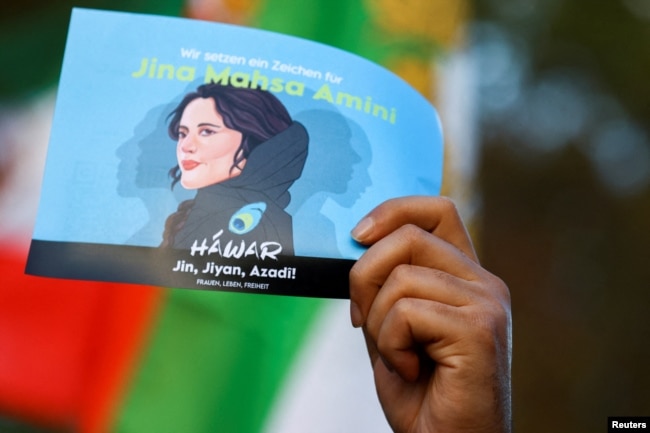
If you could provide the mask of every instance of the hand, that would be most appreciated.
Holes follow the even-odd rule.
[[[362,327],[371,361],[379,399],[388,421],[395,432],[461,433],[502,433],[510,431],[510,388],[511,322],[509,290],[503,282],[480,266],[470,239],[452,201],[437,197],[409,197],[387,201],[368,214],[353,230],[352,235],[360,243],[371,246],[352,268],[350,275],[351,316],[354,327]]]

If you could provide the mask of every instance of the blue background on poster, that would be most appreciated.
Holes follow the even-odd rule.
[[[72,17],[58,94],[34,239],[45,240],[153,246],[160,244],[165,218],[177,209],[178,203],[194,194],[178,186],[172,190],[168,172],[175,164],[175,144],[167,134],[166,118],[183,96],[204,81],[208,65],[218,74],[229,66],[232,73],[255,73],[304,85],[304,95],[296,96],[284,91],[276,93],[294,119],[304,124],[310,135],[310,151],[303,175],[291,189],[292,197],[288,210],[294,217],[295,254],[316,257],[357,258],[362,250],[349,238],[349,230],[373,207],[388,198],[414,194],[438,194],[442,177],[443,147],[439,118],[429,102],[394,74],[357,56],[313,42],[259,30],[186,19],[75,9]],[[338,91],[360,97],[363,103],[379,104],[395,112],[395,123],[351,107],[313,97],[327,83],[335,99]],[[180,79],[133,77],[144,59],[157,65],[170,65],[189,82]],[[272,69],[280,63],[320,72],[320,78]],[[221,61],[206,60],[206,53],[222,54]],[[242,57],[246,64],[228,64],[223,61]],[[190,51],[201,54],[193,59]]]

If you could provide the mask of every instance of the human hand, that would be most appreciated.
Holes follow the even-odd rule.
[[[379,400],[389,423],[395,432],[462,433],[502,433],[510,431],[511,421],[510,385],[511,323],[509,290],[503,282],[480,266],[470,239],[452,201],[438,197],[408,197],[387,201],[370,212],[353,230],[352,235],[360,243],[371,246],[352,268],[350,275],[351,316],[354,327],[362,327],[371,361]]]

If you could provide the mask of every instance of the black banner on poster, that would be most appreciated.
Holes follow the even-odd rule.
[[[349,299],[348,274],[355,260],[343,259],[330,259],[290,256],[278,256],[273,258],[245,257],[236,259],[207,255],[192,255],[186,250],[132,246],[32,240],[26,273],[48,277],[128,283],[194,289],[341,299]]]

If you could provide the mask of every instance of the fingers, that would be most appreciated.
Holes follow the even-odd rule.
[[[421,371],[421,360],[446,363],[453,359],[466,359],[482,351],[486,352],[494,349],[495,332],[509,327],[509,293],[504,283],[483,269],[479,264],[470,239],[452,202],[448,199],[428,197],[408,197],[388,201],[371,211],[351,232],[357,241],[371,246],[352,268],[350,275],[351,317],[354,326],[362,326],[373,364],[380,356],[384,364],[408,381],[416,380]]]
[[[377,241],[355,264],[350,273],[350,291],[352,320],[354,327],[363,325],[377,294],[385,284],[391,274],[402,265],[412,265],[433,270],[466,281],[474,281],[484,272],[477,263],[453,245],[413,225],[404,225]],[[451,299],[443,298],[441,302],[456,303]],[[428,298],[427,293],[421,293],[421,297]]]
[[[383,360],[407,381],[415,381],[419,376],[421,359],[414,347],[422,347],[428,359],[435,361],[437,368],[462,369],[473,363],[475,368],[483,364],[494,364],[499,352],[505,351],[508,346],[509,310],[497,307],[489,311],[472,306],[459,308],[438,303],[433,301],[404,298],[395,304],[381,324],[376,341],[377,349]]]
[[[388,200],[377,207],[372,211],[353,229],[352,234],[355,240],[369,246],[398,228],[407,224],[413,224],[453,245],[469,257],[478,262],[472,243],[453,202],[449,199],[444,197],[415,196]]]
[[[379,355],[385,365],[409,382],[417,380],[420,374],[423,360],[434,360],[437,369],[459,369],[473,363],[475,368],[484,363],[492,363],[500,349],[506,350],[509,339],[508,332],[510,324],[509,304],[500,298],[505,286],[501,287],[493,280],[480,285],[459,281],[457,285],[449,284],[440,290],[433,290],[428,299],[419,297],[424,288],[416,285],[403,289],[391,284],[383,288],[373,305],[364,328],[364,334],[369,341],[368,345],[375,348],[375,358]],[[467,294],[465,298],[444,293],[455,287]],[[438,301],[435,297],[458,300],[456,305]],[[434,279],[434,285],[442,281]]]
[[[372,364],[377,391],[390,424],[398,431],[414,431],[414,425],[447,431],[495,431],[508,415],[511,342],[510,294],[505,284],[480,266],[469,237],[452,203],[447,199],[424,197],[410,197],[388,201],[370,212],[353,230],[352,235],[357,241],[371,246],[350,271],[351,314],[353,325],[362,327]],[[466,422],[473,419],[482,420],[474,427]]]
[[[447,198],[418,196],[393,199],[383,203],[372,211],[353,229],[352,234],[358,241],[372,246],[358,261],[352,269],[350,275],[351,315],[353,326],[362,326],[375,297],[393,270],[401,264],[410,264],[435,269],[469,281],[474,280],[481,271],[470,239],[453,203]]]
[[[455,307],[470,305],[481,295],[474,294],[475,287],[466,281],[438,270],[424,267],[408,265],[400,265],[393,270],[380,290],[376,295],[368,313],[365,325],[372,333],[373,338],[376,338],[381,321],[388,315],[391,308],[401,299],[407,298],[433,300],[439,303]]]
[[[462,334],[462,323],[457,309],[434,301],[409,298],[402,298],[392,306],[388,314],[379,324],[379,328],[375,330],[367,329],[367,334],[374,339],[378,354],[386,366],[397,373],[405,380],[411,382],[416,381],[420,374],[420,364],[423,359],[446,360],[450,354],[441,354],[435,346],[452,348],[451,342],[457,341]],[[423,347],[426,351],[426,358],[420,356],[415,347]]]

